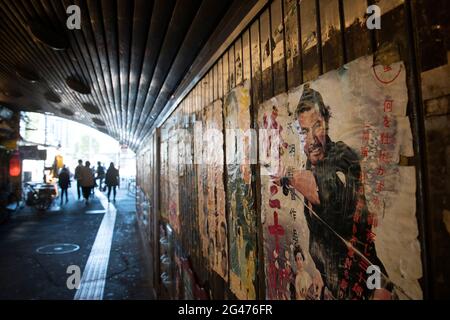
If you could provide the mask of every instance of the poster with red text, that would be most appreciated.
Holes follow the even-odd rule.
[[[261,105],[258,110],[262,189],[262,213],[267,299],[325,300],[350,299],[366,300],[373,299],[422,299],[422,291],[418,281],[422,276],[421,256],[416,215],[416,168],[399,164],[401,157],[413,157],[411,128],[406,112],[408,97],[405,66],[401,62],[388,66],[373,66],[373,57],[364,57],[285,94],[274,98]]]

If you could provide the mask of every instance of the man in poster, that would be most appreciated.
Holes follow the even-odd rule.
[[[381,281],[386,285],[383,289],[370,290],[366,284],[367,276],[366,270],[372,264],[380,268],[382,275],[386,275],[385,269],[376,253],[370,214],[366,203],[363,184],[361,180],[361,168],[359,156],[343,142],[333,142],[328,135],[329,121],[331,117],[330,109],[324,103],[321,94],[306,85],[295,114],[299,125],[302,144],[307,157],[306,170],[295,170],[282,179],[282,184],[294,192],[299,191],[305,198],[305,216],[310,231],[309,252],[314,262],[316,270],[312,276],[313,288],[317,299],[390,299],[392,287],[384,276]]]

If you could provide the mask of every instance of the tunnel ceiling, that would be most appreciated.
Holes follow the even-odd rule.
[[[223,42],[217,35],[226,36],[226,29],[230,33],[255,1],[229,0],[81,0],[0,0],[0,104],[15,110],[49,113],[86,124],[110,135],[135,150],[139,148],[161,113],[167,111],[168,102],[176,98],[182,84],[186,85],[186,79],[195,79],[197,70],[192,70],[193,65],[201,66],[200,58],[206,61]],[[66,13],[67,8],[74,4],[81,8],[81,30],[70,30],[65,26],[70,15]]]

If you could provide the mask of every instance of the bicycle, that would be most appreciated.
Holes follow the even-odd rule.
[[[54,201],[58,194],[56,187],[57,186],[52,184],[34,183],[25,183],[26,195],[26,204],[31,207],[33,207],[40,212],[44,212],[48,210],[52,205]]]

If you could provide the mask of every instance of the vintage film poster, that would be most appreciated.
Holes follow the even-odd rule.
[[[199,219],[200,233],[203,245],[207,244],[207,248],[202,249],[204,255],[207,251],[207,258],[210,268],[218,274],[225,280],[228,281],[228,257],[227,224],[225,208],[224,165],[225,156],[224,153],[224,146],[222,101],[219,100],[203,109],[202,120],[202,162],[199,166],[199,199]]]
[[[169,166],[168,145],[167,130],[162,128],[161,133],[161,138],[160,161],[160,186],[161,208],[161,218],[168,221],[169,217],[169,211],[168,206],[169,200],[169,173],[168,175]]]
[[[296,151],[300,148],[293,122],[293,111],[288,110],[287,99],[287,94],[283,94],[266,102],[259,107],[258,116],[260,146],[261,188],[261,208],[263,231],[266,281],[266,298],[272,300],[295,300],[296,296],[294,284],[297,271],[294,267],[294,248],[300,244],[299,236],[307,233],[305,221],[297,221],[303,218],[303,208],[297,204],[297,200],[285,196],[276,176],[280,166],[289,164],[293,167],[302,167],[300,152]]]
[[[207,138],[203,132],[203,127],[205,123],[203,119],[203,108],[200,108],[198,103],[195,112],[194,137],[194,160],[196,171],[196,180],[197,198],[198,226],[199,242],[201,257],[208,261],[208,227],[207,218],[208,212],[206,206],[207,202],[205,202],[206,183],[207,173],[204,158],[206,158],[206,152],[204,156],[204,149],[203,147]],[[196,96],[199,96],[198,92]]]
[[[256,215],[254,203],[252,171],[251,167],[253,155],[251,147],[256,144],[256,136],[252,134],[250,110],[251,98],[248,80],[245,84],[238,86],[225,97],[224,106],[226,137],[227,190],[229,238],[234,240],[230,241],[230,284],[231,290],[240,300],[256,300],[255,282],[256,272]]]
[[[408,97],[405,66],[401,62],[388,66],[373,66],[373,56],[368,56],[357,60],[336,71],[330,72],[316,80],[266,102],[259,107],[260,147],[262,190],[262,215],[267,295],[268,299],[326,300],[343,299],[421,299],[423,295],[418,281],[422,276],[421,256],[415,208],[416,201],[415,167],[400,166],[400,156],[413,157],[411,128],[406,112]],[[379,282],[372,286],[367,285],[368,273],[378,275]]]
[[[198,223],[200,246],[201,256],[206,259],[208,259],[208,246],[209,242],[208,231],[208,212],[206,207],[207,203],[205,200],[206,196],[206,183],[207,173],[206,166],[202,164],[203,162],[203,142],[204,138],[202,134],[198,140],[200,140],[200,143],[196,143],[196,156],[198,163],[196,164],[197,172],[196,176],[197,178],[197,191],[198,195],[197,199],[198,217]]]
[[[168,173],[169,193],[169,197],[168,201],[169,205],[168,211],[169,215],[169,221],[174,230],[178,234],[180,234],[180,219],[179,196],[179,167],[178,142],[179,138],[178,133],[175,126],[171,126],[171,127],[168,133],[169,136],[168,141]]]

